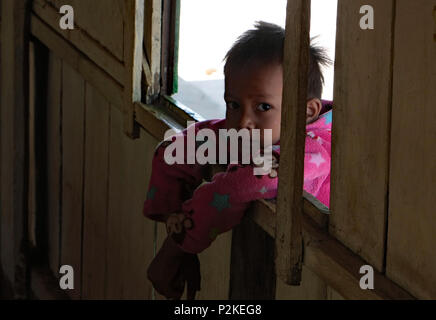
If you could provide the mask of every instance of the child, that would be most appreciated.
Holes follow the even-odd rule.
[[[188,285],[188,298],[192,299],[200,288],[200,272],[197,254],[209,246],[216,236],[231,229],[240,222],[251,201],[277,197],[277,173],[274,167],[269,175],[257,176],[253,174],[254,165],[229,164],[226,171],[215,175],[210,183],[202,183],[205,166],[197,164],[178,164],[168,165],[164,159],[165,149],[171,142],[160,143],[155,152],[149,188],[144,206],[144,215],[158,221],[166,222],[169,235],[148,270],[148,275],[156,290],[167,297],[179,299],[184,290],[185,280]],[[272,129],[273,157],[278,163],[280,150],[279,144],[280,134],[282,94],[283,88],[283,59],[284,31],[282,27],[259,21],[253,30],[246,31],[237,41],[226,55],[225,73],[225,84],[226,118],[222,120],[210,120],[194,124],[195,131],[205,128],[211,129],[218,135],[218,129]],[[309,76],[307,107],[307,134],[305,148],[304,189],[329,207],[330,173],[331,111],[326,112],[320,117],[321,113],[330,107],[320,101],[324,79],[320,67],[329,63],[323,49],[311,46],[310,51]],[[186,130],[180,134],[186,140]]]

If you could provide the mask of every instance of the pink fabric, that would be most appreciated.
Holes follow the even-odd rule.
[[[244,213],[251,201],[263,198],[264,199],[276,198],[278,178],[270,175],[257,176],[253,175],[253,166],[233,164],[228,166],[226,172],[222,172],[215,175],[211,182],[202,184],[204,166],[199,165],[179,164],[167,165],[164,160],[164,151],[169,142],[159,144],[156,149],[152,166],[152,170],[147,197],[144,206],[144,215],[159,222],[164,220],[163,214],[183,212],[189,219],[193,227],[188,230],[184,230],[178,241],[180,248],[186,252],[198,253],[207,248],[218,235],[231,229],[240,223]],[[330,190],[331,129],[331,110],[325,113],[316,121],[306,127],[305,157],[304,162],[304,189],[317,198],[328,207]],[[218,137],[218,129],[224,128],[225,120],[209,120],[195,124],[195,131],[205,128],[209,128],[215,131]],[[272,153],[279,159],[280,145],[275,145]],[[186,129],[181,134],[186,140]]]

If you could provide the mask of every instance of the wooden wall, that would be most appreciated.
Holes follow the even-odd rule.
[[[73,298],[151,298],[151,289],[145,278],[147,264],[151,260],[154,237],[154,224],[143,217],[141,212],[145,190],[150,171],[150,156],[157,141],[145,134],[140,140],[130,140],[123,134],[121,113],[110,105],[106,99],[65,62],[51,54],[49,60],[48,147],[49,228],[50,264],[53,273],[57,275],[59,264],[71,264],[75,271],[75,290],[70,293]]]
[[[118,61],[124,61],[124,34],[123,30],[124,5],[121,0],[98,0],[86,1],[86,6],[84,0],[70,0],[67,4],[74,8],[75,20],[75,24],[81,29],[86,30],[87,33],[107,50],[117,57]],[[58,8],[67,3],[63,0],[48,0],[48,2]]]
[[[393,90],[390,171],[389,211],[387,242],[387,275],[417,297],[428,299],[436,299],[436,252],[435,248],[436,238],[435,198],[436,154],[434,146],[436,139],[436,115],[435,111],[436,87],[436,56],[435,21],[433,15],[436,8],[436,3],[431,0],[413,1],[397,0],[396,11]]]
[[[157,226],[141,214],[150,174],[152,156],[158,141],[142,130],[140,139],[132,140],[123,133],[121,112],[110,104],[98,91],[66,63],[51,53],[49,63],[47,138],[48,154],[48,189],[49,203],[48,218],[50,267],[53,274],[58,276],[59,265],[70,264],[75,270],[76,287],[70,294],[72,298],[95,299],[101,298],[120,299],[152,299],[152,286],[146,278],[146,270],[154,254],[155,246],[159,248],[166,234],[162,225]],[[231,232],[218,238],[211,248],[200,255],[203,281],[199,299],[227,298],[229,281]]]

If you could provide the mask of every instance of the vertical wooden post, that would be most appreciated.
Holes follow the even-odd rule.
[[[15,297],[20,298],[26,297],[27,269],[27,192],[28,186],[27,182],[28,176],[28,95],[28,27],[29,1],[2,0],[1,5],[2,22],[1,39],[1,98],[0,131],[1,158],[0,165],[1,186],[0,195],[1,200],[0,215],[0,253],[1,269],[12,287]]]
[[[163,0],[149,0],[145,2],[144,25],[144,62],[143,66],[145,73],[146,85],[146,92],[145,103],[151,103],[159,95],[161,87],[160,75],[161,71],[161,34],[164,27],[162,24],[162,12]],[[162,55],[163,53],[167,50],[162,50]],[[162,87],[166,84],[162,83]]]
[[[144,21],[144,0],[127,0],[125,4],[126,5],[125,16],[125,27],[124,46],[126,77],[124,93],[124,103],[123,107],[124,121],[124,132],[131,138],[139,138],[139,126],[135,123],[134,102],[141,102],[141,79],[142,71],[143,49]]]
[[[306,109],[309,49],[310,13],[310,1],[304,0],[287,0],[286,36],[284,48],[284,76],[281,127],[281,147],[280,170],[278,188],[278,192],[276,236],[276,273],[279,279],[290,285],[299,285],[301,280],[302,260],[302,246],[301,219],[303,199],[302,195],[303,191],[304,159]]]

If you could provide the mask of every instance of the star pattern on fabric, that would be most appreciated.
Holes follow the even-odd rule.
[[[147,200],[152,199],[154,199],[155,194],[157,190],[158,189],[154,186],[152,186],[148,192],[147,195]]]
[[[268,191],[266,187],[264,186],[258,191],[262,194],[264,194]]]
[[[214,192],[213,199],[213,200],[210,204],[218,210],[218,212],[220,212],[226,208],[228,208],[230,207],[229,200],[229,195],[227,194],[221,194]]]
[[[307,135],[311,137],[311,138],[315,138],[315,135],[313,131],[309,131],[308,133],[307,131]]]
[[[325,115],[321,116],[325,119],[325,124],[327,124],[327,125],[331,123],[332,123],[332,112],[331,111],[327,112]]]
[[[309,163],[312,163],[316,165],[318,169],[318,167],[323,163],[326,162],[324,158],[322,157],[321,153],[315,153],[317,154],[312,154]]]

